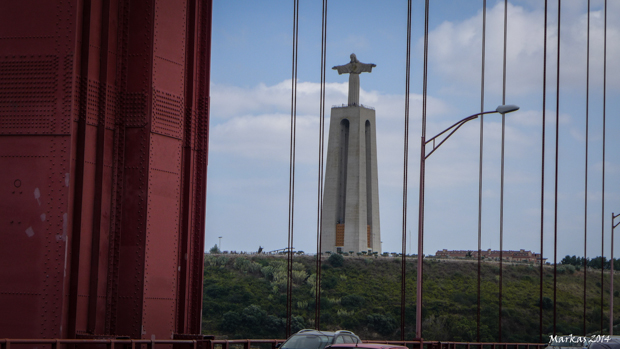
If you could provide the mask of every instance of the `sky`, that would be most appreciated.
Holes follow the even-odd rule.
[[[557,69],[558,1],[548,1],[546,87],[543,87],[544,55],[544,2],[539,0],[508,1],[505,95],[505,104],[517,104],[521,110],[505,116],[503,226],[500,221],[502,117],[498,114],[486,115],[483,122],[481,249],[500,249],[500,229],[503,229],[503,249],[540,251],[541,217],[541,188],[544,183],[544,257],[554,260],[554,231],[558,237],[557,261],[568,255],[600,256],[604,238],[604,255],[610,256],[611,212],[620,212],[620,138],[620,117],[620,1],[608,1],[606,80],[603,71],[603,0],[591,0],[589,74],[587,67],[587,1],[562,0],[561,7],[559,94]],[[291,96],[293,1],[214,0],[213,13],[209,149],[205,251],[221,241],[221,250],[255,252],[262,246],[266,252],[287,247]],[[326,149],[331,106],[346,104],[348,77],[328,68],[348,63],[351,52],[362,62],[377,64],[371,72],[360,75],[360,102],[376,109],[379,193],[382,251],[398,253],[402,250],[407,1],[401,0],[329,0],[327,19],[325,142]],[[503,105],[504,1],[487,0],[484,84],[484,105],[481,101],[483,1],[432,0],[429,11],[427,139],[464,117]],[[478,249],[478,201],[481,121],[469,122],[426,161],[424,254],[435,254],[436,250]],[[321,43],[321,1],[301,1],[299,12],[295,199],[293,228],[295,249],[316,253]],[[424,0],[413,0],[406,245],[407,253],[417,252],[418,200],[423,79]],[[556,115],[558,147],[557,217],[555,213]],[[603,165],[603,113],[605,117],[605,161]],[[602,108],[604,80],[606,84],[606,108]],[[543,150],[543,113],[545,119],[545,145]],[[603,167],[605,171],[604,210],[603,205]],[[543,112],[543,90],[547,96]],[[588,166],[586,183],[586,144]]]

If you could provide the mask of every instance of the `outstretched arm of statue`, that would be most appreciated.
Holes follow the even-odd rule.
[[[345,65],[335,66],[331,69],[337,70],[339,74],[343,74],[347,73],[354,74],[359,74],[363,72],[371,72],[373,67],[376,67],[376,65],[377,64],[356,62],[357,63],[349,63]]]
[[[352,65],[350,62],[349,64],[337,66],[335,66],[331,69],[336,70],[337,70],[339,75],[349,73],[353,72],[352,71]]]
[[[376,67],[376,64],[368,63],[359,63],[355,64],[357,65],[356,73],[369,72],[369,73],[371,72],[373,67]]]

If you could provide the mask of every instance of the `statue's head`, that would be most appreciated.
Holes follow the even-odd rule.
[[[359,61],[357,59],[355,54],[353,52],[350,56],[351,60],[351,63],[358,63]]]

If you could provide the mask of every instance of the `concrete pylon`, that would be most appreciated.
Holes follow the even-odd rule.
[[[323,203],[321,250],[335,252],[364,251],[381,252],[377,158],[376,143],[375,110],[359,105],[359,92],[354,102],[349,95],[349,105],[345,107],[335,107],[331,109]],[[351,64],[363,64],[356,60],[355,55],[351,55]],[[360,75],[350,69],[344,73]],[[338,66],[333,68],[341,71],[343,66]],[[354,76],[359,83],[359,77]],[[371,68],[363,71],[370,72]]]

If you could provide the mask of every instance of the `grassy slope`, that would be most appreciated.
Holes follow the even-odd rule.
[[[205,259],[205,272],[203,318],[203,333],[234,338],[283,338],[286,313],[286,258],[270,256],[227,256],[207,255]],[[325,330],[350,329],[364,339],[400,339],[401,259],[390,257],[345,257],[343,266],[334,267],[324,259],[322,273],[321,328]],[[477,263],[469,261],[447,261],[426,260],[424,267],[424,286],[423,333],[425,339],[438,340],[471,341],[476,340],[477,298]],[[513,265],[503,264],[502,340],[510,342],[537,342],[539,338],[539,267],[520,264]],[[583,334],[583,272],[559,266],[557,285],[557,334]],[[293,295],[293,330],[314,327],[315,309],[315,258],[295,256]],[[498,341],[499,305],[499,267],[497,263],[483,263],[481,273],[481,340],[486,341]],[[586,321],[588,333],[600,330],[600,270],[588,271]],[[405,330],[407,340],[414,337],[416,262],[407,259]],[[553,299],[553,267],[545,267],[544,292],[548,306]],[[543,313],[543,332],[549,334],[553,331],[553,309],[548,307]],[[605,277],[605,316],[608,317],[609,273]],[[615,287],[620,291],[620,282],[615,282]]]

